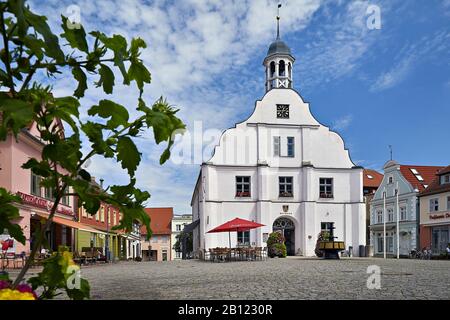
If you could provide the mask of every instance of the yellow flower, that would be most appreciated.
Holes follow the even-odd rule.
[[[0,300],[35,300],[35,298],[32,293],[26,292],[21,292],[17,290],[7,289],[4,289],[0,290]]]

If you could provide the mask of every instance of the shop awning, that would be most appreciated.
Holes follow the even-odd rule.
[[[81,230],[90,232],[94,232],[98,233],[99,232],[95,229],[79,222],[64,218],[58,216],[54,216],[53,218],[53,222],[62,225]],[[36,212],[36,214],[43,218],[47,219],[50,215],[45,213],[40,212]]]

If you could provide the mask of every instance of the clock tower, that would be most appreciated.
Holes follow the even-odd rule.
[[[290,49],[285,42],[281,40],[279,28],[280,17],[278,14],[277,19],[277,36],[275,41],[270,44],[269,49],[263,63],[266,73],[266,83],[265,87],[267,92],[272,89],[277,88],[292,88],[293,83],[292,82],[293,64],[295,60],[291,53]]]

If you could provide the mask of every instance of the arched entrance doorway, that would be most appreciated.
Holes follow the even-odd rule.
[[[291,219],[283,217],[276,219],[273,224],[273,231],[275,232],[279,232],[283,235],[285,239],[285,243],[287,251],[287,255],[291,256],[295,255],[295,227],[294,223]]]

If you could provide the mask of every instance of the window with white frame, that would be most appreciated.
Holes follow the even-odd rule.
[[[450,210],[450,196],[448,196],[447,199],[447,210]]]
[[[384,250],[384,238],[383,238],[381,233],[378,233],[377,240],[377,251],[378,253],[382,253]]]
[[[382,210],[378,210],[377,213],[377,223],[383,223],[383,212]]]
[[[294,137],[287,137],[287,156],[290,157],[294,157],[295,155],[295,151],[294,153],[295,147],[294,149],[295,143],[295,141]]]
[[[389,208],[388,211],[388,221],[390,222],[394,221],[394,217],[393,208]]]
[[[400,220],[407,220],[407,208],[405,206],[401,206],[403,207],[400,207]]]
[[[61,203],[64,205],[69,206],[70,204],[70,200],[69,202],[70,197],[68,195],[64,195],[61,199]],[[68,188],[66,187],[63,193],[66,194],[68,193]]]
[[[281,138],[280,136],[274,136],[273,139],[273,143],[274,153],[273,151],[274,156],[278,156],[279,157],[281,153],[281,146],[280,142]]]
[[[41,188],[40,184],[41,182],[41,177],[33,173],[31,173],[31,194],[41,197]]]
[[[292,197],[293,195],[293,177],[279,177],[279,196],[282,197]]]
[[[241,232],[237,232],[237,240],[238,244],[242,244],[249,245],[250,243],[250,231],[243,231]]]
[[[236,197],[249,197],[251,196],[250,189],[250,176],[236,176]]]
[[[394,241],[393,232],[386,234],[386,251],[389,253],[393,253],[394,251]]]
[[[48,200],[53,200],[55,199],[54,194],[54,188],[52,187],[49,187],[45,188],[45,198],[50,199]]]
[[[333,198],[333,178],[320,178],[319,181],[319,186],[320,198]]]
[[[391,184],[393,183],[393,178],[394,177],[390,176],[388,178],[388,183]]]
[[[88,215],[87,211],[82,207],[78,210],[81,210],[81,213],[83,217],[87,217]]]
[[[441,185],[442,184],[450,184],[450,174],[445,174],[447,175],[442,175],[440,178]]]
[[[100,220],[101,222],[105,222],[105,213],[103,205],[101,208],[100,215]]]
[[[432,198],[434,199],[430,199],[429,201],[430,209],[429,207],[430,211],[431,212],[435,212],[439,211],[439,198]]]
[[[181,231],[181,229],[182,225],[180,224],[176,224],[176,231]]]

